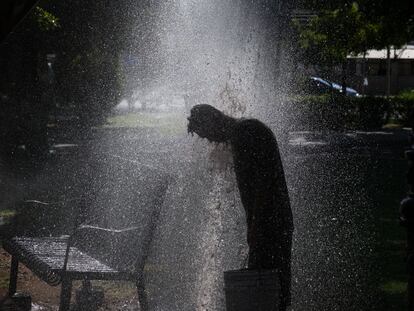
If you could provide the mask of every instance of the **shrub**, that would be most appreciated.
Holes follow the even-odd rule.
[[[414,101],[414,89],[408,89],[399,93],[398,96],[395,96],[399,99],[406,100],[409,100]]]
[[[404,126],[408,126],[412,127],[413,122],[414,104],[414,90],[405,90],[396,96],[392,98],[391,102],[390,115],[394,122],[398,123]]]
[[[387,117],[390,105],[389,100],[383,97],[361,97],[359,98],[354,98],[349,101],[349,114],[348,119],[346,123],[347,127],[353,129],[372,130],[381,129],[386,122]]]
[[[290,130],[345,130],[350,129],[373,130],[379,129],[385,124],[388,113],[390,109],[390,102],[386,98],[380,97],[347,97],[339,95],[331,96],[304,96],[292,98],[282,106],[286,124]]]

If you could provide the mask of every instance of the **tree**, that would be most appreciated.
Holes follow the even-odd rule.
[[[310,24],[304,27],[299,27],[299,43],[304,52],[304,59],[307,64],[316,64],[328,71],[335,66],[341,65],[342,69],[342,78],[343,94],[345,94],[346,80],[346,62],[347,56],[353,53],[358,54],[364,52],[369,45],[369,41],[378,30],[376,25],[368,22],[365,16],[360,10],[358,4],[354,2],[333,10],[323,10],[314,18],[310,22]]]
[[[410,8],[410,0],[403,0],[399,5],[391,4],[390,1],[383,0],[377,2],[375,6],[369,6],[369,1],[366,1],[365,6],[365,10],[368,18],[374,23],[378,25],[378,31],[371,48],[382,49],[387,49],[387,82],[386,93],[388,97],[390,95],[391,75],[391,47],[401,47],[414,37],[413,16],[413,12]]]
[[[414,35],[412,13],[409,9],[410,0],[405,0],[401,5],[394,5],[388,0],[362,0],[358,1],[338,0],[327,1],[303,0],[302,5],[308,8],[316,8],[317,14],[308,25],[298,27],[299,48],[303,50],[303,57],[307,64],[317,65],[329,71],[335,66],[342,64],[342,83],[344,89],[346,84],[346,57],[351,54],[361,54],[372,48],[380,49],[394,45],[399,46],[409,41]]]
[[[2,154],[9,156],[13,154],[19,144],[26,145],[27,150],[34,155],[46,154],[47,149],[46,137],[47,133],[46,125],[49,108],[41,103],[41,99],[43,87],[41,79],[42,63],[39,56],[47,51],[43,48],[47,46],[47,39],[59,26],[58,18],[43,8],[38,6],[33,8],[24,20],[15,28],[15,32],[3,42],[0,51],[0,88],[0,102],[2,113],[0,117],[0,141]]]
[[[1,148],[12,151],[19,144],[38,146],[47,144],[46,126],[49,116],[57,110],[67,111],[80,117],[85,125],[92,125],[99,121],[118,101],[121,87],[118,68],[119,54],[125,42],[125,36],[134,11],[126,8],[133,6],[132,0],[114,1],[55,1],[43,0],[35,7],[4,42],[0,49],[0,95],[7,99],[2,110],[2,116],[5,121],[0,123],[2,140],[7,140],[11,148]],[[56,54],[56,61],[53,68],[55,79],[53,87],[42,81],[48,68],[46,54]],[[41,98],[45,98],[51,87],[55,88],[60,100],[56,101],[47,99],[45,103]],[[37,127],[41,133],[37,142],[28,133]],[[69,126],[78,126],[76,119]]]

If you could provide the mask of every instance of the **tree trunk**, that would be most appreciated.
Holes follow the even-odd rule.
[[[363,82],[362,89],[362,94],[364,95],[366,94],[366,90],[368,85],[367,74],[367,60],[366,56],[367,52],[364,52],[363,56],[362,71]]]
[[[386,87],[386,97],[389,98],[391,91],[391,55],[391,50],[390,46],[387,46],[387,70]]]
[[[346,96],[346,90],[347,84],[346,86],[347,74],[347,60],[344,60],[342,64],[342,95]]]

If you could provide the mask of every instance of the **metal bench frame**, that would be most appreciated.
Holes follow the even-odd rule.
[[[3,238],[3,248],[12,256],[10,272],[9,293],[10,297],[16,293],[19,261],[23,264],[42,280],[53,286],[61,285],[59,311],[68,311],[70,306],[72,282],[76,280],[83,280],[84,284],[93,280],[121,280],[134,282],[137,288],[139,303],[142,311],[148,311],[147,293],[146,295],[143,273],[145,264],[152,242],[154,233],[157,225],[161,208],[172,176],[164,172],[156,172],[150,166],[151,171],[159,177],[163,177],[161,187],[156,194],[157,198],[152,209],[147,230],[144,236],[139,260],[131,267],[117,269],[105,263],[99,258],[88,253],[88,245],[82,245],[82,236],[77,236],[78,230],[87,227],[92,227],[79,224],[79,208],[82,204],[83,197],[78,204],[78,208],[74,211],[76,215],[74,229],[70,236],[56,237],[39,237],[35,238],[19,237]],[[60,254],[56,254],[57,249],[38,253],[30,247],[30,243],[46,244],[54,242],[59,246]],[[86,265],[73,268],[77,260],[93,262],[98,266],[106,268],[95,271]],[[59,266],[51,265],[47,257],[59,256]],[[132,235],[134,229],[138,230],[138,227],[118,230],[119,231],[129,230]],[[48,204],[33,200],[27,202],[38,204]],[[124,160],[135,166],[135,162],[116,158],[117,161]],[[96,229],[109,230],[103,228],[93,227]],[[78,258],[72,254],[79,254]],[[107,164],[103,162],[105,169]]]
[[[92,280],[121,280],[134,282],[137,288],[141,310],[147,310],[147,298],[143,276],[143,267],[136,267],[135,271],[121,271],[110,267],[100,262],[99,259],[94,258],[83,252],[75,246],[71,246],[70,238],[67,236],[59,238],[47,237],[34,238],[16,237],[9,239],[3,241],[3,248],[12,256],[11,260],[9,288],[8,293],[10,297],[16,293],[17,289],[18,266],[20,261],[42,280],[52,286],[56,286],[61,284],[61,289],[59,311],[68,311],[70,306],[72,286],[73,281],[80,280],[88,282]],[[60,260],[54,264],[50,264],[47,259],[49,254],[44,248],[45,245],[59,245],[60,256],[53,257]],[[36,253],[30,245],[36,245],[39,249]],[[69,248],[69,256],[65,257],[67,245]],[[70,255],[75,253],[75,257]]]

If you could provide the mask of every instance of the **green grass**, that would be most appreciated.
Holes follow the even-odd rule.
[[[383,283],[381,286],[381,288],[383,292],[389,295],[398,295],[405,294],[407,283],[404,281],[388,281],[390,282]]]
[[[383,302],[381,310],[407,310],[407,304],[406,293],[407,281],[406,266],[404,260],[405,252],[395,248],[386,249],[384,247],[381,252],[379,260],[381,260],[381,269],[382,273],[378,287],[380,293],[383,299]],[[385,246],[387,246],[388,242],[384,240]]]
[[[397,95],[397,97],[407,100],[414,100],[414,89],[409,89],[405,90],[401,92]]]
[[[15,216],[16,212],[13,210],[7,209],[5,210],[0,210],[0,217],[9,218]]]
[[[398,123],[391,122],[386,124],[382,127],[385,129],[399,129],[403,128],[403,125]]]
[[[398,218],[399,214],[398,210],[400,201],[404,198],[406,189],[406,181],[405,176],[407,168],[406,161],[403,159],[399,160],[381,161],[381,164],[376,168],[374,177],[376,181],[371,186],[370,191],[374,201],[374,206],[373,210],[375,222],[375,229],[377,233],[376,243],[372,260],[374,264],[377,276],[373,275],[372,283],[376,285],[382,301],[380,311],[399,311],[407,309],[407,304],[406,289],[408,277],[406,267],[406,230],[398,224]],[[379,182],[382,186],[377,188]]]
[[[145,128],[154,129],[158,130],[163,133],[177,134],[184,133],[186,129],[186,120],[184,114],[172,113],[129,113],[129,114],[113,116],[107,119],[107,123],[102,127],[107,128]]]

